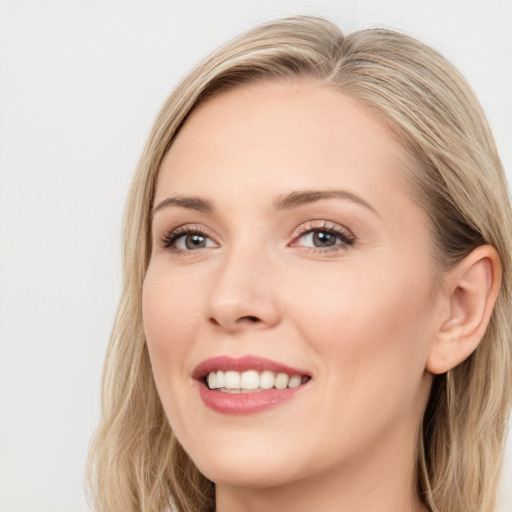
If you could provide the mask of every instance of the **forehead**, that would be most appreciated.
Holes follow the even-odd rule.
[[[341,187],[352,190],[386,184],[397,192],[408,195],[404,171],[409,165],[408,154],[390,129],[364,106],[349,96],[312,79],[297,79],[284,82],[259,82],[225,92],[206,101],[192,113],[175,139],[161,166],[155,202],[170,194],[195,194],[204,192],[227,196],[226,183],[233,192],[245,190],[245,195],[257,191],[264,197],[295,188],[315,189]]]

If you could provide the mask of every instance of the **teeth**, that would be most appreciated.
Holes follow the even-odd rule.
[[[225,381],[225,385],[224,387],[228,389],[240,389],[240,385],[241,377],[240,373],[235,371],[228,371],[224,373]]]
[[[233,390],[251,391],[259,389],[266,390],[274,388],[279,389],[294,388],[299,386],[305,378],[299,375],[289,375],[285,373],[275,373],[267,370],[260,373],[255,370],[249,370],[244,372],[230,371],[224,372],[220,370],[211,372],[207,375],[207,384],[210,389]]]
[[[216,373],[214,372],[212,372],[208,374],[207,382],[210,389],[214,389],[217,387],[216,382]]]
[[[278,389],[285,389],[288,385],[289,380],[289,376],[287,374],[283,373],[279,373],[275,378],[274,386]]]
[[[291,388],[297,387],[302,383],[302,379],[299,375],[295,375],[289,378],[288,387]]]
[[[259,387],[262,389],[270,389],[274,387],[274,382],[275,380],[274,373],[270,371],[263,371],[261,375],[260,376],[260,383]]]
[[[240,380],[240,388],[242,389],[253,390],[258,389],[260,384],[260,380],[258,372],[254,370],[250,370],[242,373]]]
[[[215,382],[215,386],[216,388],[220,388],[225,387],[225,381],[224,372],[219,370],[219,371],[216,372],[216,374],[214,373],[216,376]],[[215,388],[210,388],[213,389]]]

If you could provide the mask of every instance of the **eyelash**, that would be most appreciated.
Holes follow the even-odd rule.
[[[311,233],[323,233],[332,235],[339,239],[341,243],[328,247],[301,247],[304,249],[309,251],[322,253],[338,251],[354,245],[356,241],[355,236],[344,229],[334,225],[329,225],[326,221],[323,226],[316,226],[312,224],[301,226],[291,245],[291,246],[300,247],[294,242]],[[206,231],[199,226],[181,226],[169,232],[160,240],[160,246],[164,249],[169,249],[178,253],[189,252],[189,250],[178,249],[174,246],[180,238],[193,235],[197,235],[208,239],[209,237]]]
[[[323,233],[332,235],[339,239],[341,243],[328,247],[320,248],[322,247],[303,247],[303,249],[316,253],[322,253],[339,251],[355,245],[356,239],[352,233],[345,229],[335,225],[330,225],[326,222],[321,226],[312,224],[301,226],[297,235],[291,245],[294,246],[295,242],[306,235],[313,233]]]
[[[198,235],[203,237],[208,238],[208,234],[199,226],[181,226],[169,232],[162,238],[160,242],[160,246],[164,249],[171,249],[177,252],[182,252],[182,250],[174,248],[176,241],[182,237],[193,235]]]

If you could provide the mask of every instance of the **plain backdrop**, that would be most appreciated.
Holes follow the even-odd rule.
[[[255,24],[276,17],[295,14],[325,15],[347,31],[378,25],[401,29],[436,47],[457,64],[477,92],[488,115],[509,177],[512,171],[512,0],[369,0],[305,1],[267,0],[186,1],[159,0],[0,0],[0,382],[0,512],[80,512],[88,510],[84,489],[84,467],[89,441],[98,420],[101,368],[120,291],[120,232],[122,211],[127,189],[146,137],[160,105],[183,74],[218,45]],[[500,512],[512,512],[512,449],[509,442]]]

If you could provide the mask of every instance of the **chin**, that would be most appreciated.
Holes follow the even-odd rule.
[[[234,434],[229,443],[223,443],[219,439],[209,438],[208,444],[199,447],[184,447],[187,452],[201,473],[207,478],[217,484],[245,488],[260,488],[273,487],[300,478],[300,470],[299,459],[296,448],[290,454],[282,442],[278,444],[266,441],[262,438],[256,439],[254,435],[248,436],[252,439],[242,439]]]
[[[216,484],[226,486],[250,489],[260,489],[274,487],[289,483],[299,478],[298,474],[292,474],[290,464],[284,463],[280,465],[278,461],[272,460],[270,465],[270,458],[266,458],[266,462],[249,458],[244,460],[240,460],[236,463],[216,459],[212,460],[196,462],[197,467],[204,476]]]

